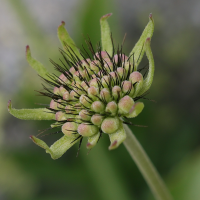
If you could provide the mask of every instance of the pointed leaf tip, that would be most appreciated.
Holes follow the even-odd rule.
[[[105,15],[100,18],[100,22],[102,20],[104,20],[111,16],[112,14],[113,13],[109,13]]]

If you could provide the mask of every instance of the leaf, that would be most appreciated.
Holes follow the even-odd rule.
[[[8,103],[8,110],[10,114],[17,118],[24,120],[55,120],[55,114],[51,113],[48,112],[50,112],[49,110],[45,108],[31,109],[16,109],[12,108],[11,100],[9,100]]]

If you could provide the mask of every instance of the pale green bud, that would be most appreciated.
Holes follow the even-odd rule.
[[[67,123],[63,124],[62,128],[62,132],[67,136],[70,137],[74,137],[74,135],[77,131],[77,124],[74,122],[65,122]]]
[[[112,95],[116,101],[117,100],[120,98],[121,98],[122,94],[121,88],[118,86],[114,86],[112,89]]]
[[[91,121],[94,125],[99,126],[101,125],[104,118],[102,115],[96,114],[91,117]]]
[[[69,100],[70,99],[70,95],[68,91],[66,91],[63,95],[63,99],[65,100]]]
[[[82,110],[79,112],[79,116],[80,116],[82,120],[86,121],[90,121],[91,117],[88,111],[86,110]]]
[[[110,134],[116,132],[119,127],[119,118],[117,117],[108,117],[104,119],[101,125],[101,128],[104,133]]]
[[[88,124],[86,124],[83,123],[79,125],[77,130],[79,134],[85,137],[89,137],[98,133],[99,130],[97,126]]]
[[[80,101],[85,107],[90,108],[91,106],[91,102],[90,104],[91,101],[87,96],[83,95],[81,95],[79,99]]]
[[[100,101],[97,101],[93,102],[91,106],[92,110],[96,112],[97,113],[104,113],[105,109],[105,105]]]
[[[111,101],[112,99],[110,92],[111,91],[107,88],[103,88],[100,93],[100,95],[101,99],[105,100],[107,102]]]
[[[121,99],[120,100],[118,104],[119,113],[123,115],[128,114],[134,104],[134,102],[132,98],[127,95],[125,96]]]
[[[92,98],[93,100],[97,100],[97,98],[98,100],[97,95],[99,95],[99,88],[97,88],[93,86],[92,85],[89,89],[88,87],[88,96]]]
[[[131,118],[136,117],[141,113],[144,107],[144,104],[142,102],[138,102],[134,104],[127,115],[124,115],[128,118]]]
[[[115,101],[113,101],[109,102],[106,106],[106,107],[105,111],[111,113],[113,116],[117,113],[118,107]]]

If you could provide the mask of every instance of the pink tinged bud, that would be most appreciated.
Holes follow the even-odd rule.
[[[109,150],[112,150],[118,147],[126,138],[126,134],[122,124],[122,123],[121,121],[119,127],[117,131],[111,134],[109,134],[110,141],[111,143],[109,147]]]
[[[83,104],[85,107],[90,108],[91,106],[91,100],[85,95],[81,95],[79,99],[82,105]]]
[[[66,136],[70,137],[74,137],[74,134],[77,133],[77,124],[74,122],[66,122],[62,127],[62,131]]]
[[[70,84],[72,82],[69,80],[68,79],[64,74],[62,74],[58,77],[60,78],[58,79],[61,84],[65,83]],[[67,73],[67,72],[66,71],[66,73]]]
[[[61,94],[60,93],[59,88],[58,87],[54,87],[53,93],[57,95]]]
[[[118,107],[115,101],[112,101],[108,103],[106,107],[105,111],[111,113],[113,116],[117,113]]]
[[[89,89],[88,87],[88,96],[92,98],[93,100],[97,100],[98,98],[97,97],[99,94],[99,89],[93,86],[92,85]]]
[[[65,107],[64,104],[65,104],[63,100],[62,99],[58,99],[57,104],[57,108],[61,109]]]
[[[99,71],[100,66],[100,62],[97,60],[95,60],[91,62],[90,65],[91,70],[95,72],[96,73],[100,72]]]
[[[101,125],[104,118],[104,117],[98,114],[96,114],[91,117],[91,121],[94,125],[99,126]]]
[[[74,114],[75,112],[74,108],[70,105],[68,105],[65,107],[66,113],[67,114]]]
[[[101,78],[101,82],[104,88],[108,88],[110,83],[111,78],[108,76],[104,76]]]
[[[53,100],[51,100],[50,104],[50,108],[53,109],[55,109],[56,111],[57,107],[57,102],[56,102]]]
[[[112,99],[110,92],[111,91],[107,88],[103,88],[100,93],[100,95],[101,99],[102,99],[107,102],[110,102]]]
[[[90,82],[89,86],[90,84],[90,87],[93,86],[97,88],[98,88],[98,79],[97,78],[93,78]]]
[[[125,69],[122,67],[118,67],[117,70],[117,72],[120,78],[125,77],[125,73],[126,73]]]
[[[57,111],[55,117],[57,121],[62,121],[67,119],[67,118],[66,114],[61,111],[58,112]]]
[[[62,95],[67,91],[62,85],[59,89],[59,90],[60,95],[64,96]]]
[[[105,105],[100,101],[96,101],[94,102],[93,102],[91,107],[94,112],[99,113],[104,113],[105,109]]]
[[[110,134],[116,132],[119,127],[119,123],[120,121],[118,117],[108,117],[104,119],[101,125],[101,128],[104,133]]]
[[[96,58],[100,59],[101,56],[102,59],[109,58],[108,54],[106,53],[108,52],[102,51],[100,53],[98,52],[94,55],[97,55],[93,57],[96,59]]]
[[[100,135],[100,133],[98,133],[90,137],[88,137],[88,142],[86,147],[88,148],[86,149],[90,149],[94,147],[97,143],[99,139]]]
[[[134,69],[133,64],[127,61],[125,63],[125,67],[126,73],[129,73],[127,72],[132,73]]]
[[[89,87],[88,88],[89,83],[88,86],[83,80],[81,83],[81,87],[86,91],[87,91]]]
[[[71,67],[69,70],[71,72],[72,76],[76,71],[74,67]]]
[[[70,100],[76,100],[80,97],[79,96],[73,89],[70,93]]]
[[[81,71],[77,71],[73,74],[73,78],[76,82],[80,82],[80,78],[79,77],[83,75],[79,72]]]
[[[89,137],[94,135],[98,133],[99,129],[98,127],[94,125],[86,124],[83,123],[79,125],[77,130],[79,134],[85,137]]]
[[[85,60],[81,60],[80,63],[83,68],[85,67],[88,68],[91,62],[91,60],[89,58]]]
[[[113,59],[116,64],[118,64],[118,62],[124,62],[128,60],[128,57],[124,54],[121,55],[120,53],[119,55],[117,54],[115,55],[114,55]]]
[[[112,62],[112,60],[108,57],[106,58],[104,58],[103,62],[105,63]]]
[[[120,87],[118,86],[114,86],[112,89],[112,95],[116,101],[117,100],[120,99],[122,96],[122,92]]]
[[[127,115],[124,115],[128,118],[131,118],[136,117],[141,113],[144,107],[144,104],[142,102],[138,102],[134,104]]]
[[[88,111],[86,110],[82,110],[79,112],[79,116],[80,116],[82,120],[86,121],[90,121],[91,117]]]
[[[134,85],[135,91],[133,97],[136,97],[139,92],[142,88],[143,84],[143,78],[142,74],[136,71],[134,73],[133,71],[130,75],[129,80],[133,83],[131,84],[137,83]]]
[[[112,72],[113,70],[113,63],[110,61],[106,62],[105,62],[104,66],[107,71],[108,72]]]
[[[123,93],[128,95],[132,97],[134,93],[134,88],[131,82],[129,81],[123,81],[122,84],[122,91]]]
[[[127,95],[125,96],[121,99],[120,100],[118,104],[119,112],[119,114],[125,115],[128,114],[134,104],[134,102],[132,98]]]
[[[66,91],[63,95],[63,99],[65,100],[69,100],[70,99],[70,95],[68,91]]]

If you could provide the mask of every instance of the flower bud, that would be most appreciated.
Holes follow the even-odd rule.
[[[69,92],[67,90],[63,95],[63,99],[65,100],[69,100],[70,96]]]
[[[57,102],[56,102],[52,99],[50,103],[50,107],[51,109],[55,109],[55,111],[58,107],[57,106]]]
[[[110,77],[106,75],[101,78],[101,82],[104,88],[108,88],[110,83]]]
[[[108,54],[106,53],[108,52],[102,51],[100,52],[98,52],[96,53],[94,58],[98,58],[100,61],[101,57],[102,59],[109,58]]]
[[[91,62],[91,60],[89,58],[85,60],[81,60],[80,63],[83,69],[84,67],[88,68]]]
[[[62,128],[62,132],[67,136],[70,137],[74,137],[74,135],[77,131],[77,124],[74,122],[65,122],[67,123],[63,124]]]
[[[93,86],[92,85],[89,89],[88,87],[88,96],[92,98],[93,100],[97,100],[97,97],[95,96],[99,95],[99,88],[97,88]]]
[[[130,75],[129,79],[132,83],[132,84],[136,83],[134,87],[135,87],[135,90],[133,98],[134,97],[136,97],[138,93],[141,89],[143,85],[143,78],[142,74],[136,71],[134,73],[133,71]]]
[[[134,104],[127,115],[124,115],[128,118],[131,118],[136,117],[141,113],[144,107],[144,104],[142,102],[138,102]]]
[[[86,110],[82,110],[79,112],[79,116],[80,116],[82,120],[86,121],[90,121],[91,117],[88,111]]]
[[[85,95],[81,95],[79,99],[80,101],[85,107],[90,108],[91,104],[90,102],[91,102],[89,98]]]
[[[61,109],[64,108],[65,108],[65,104],[63,100],[62,99],[58,99],[57,102],[57,108]]]
[[[134,68],[133,64],[128,61],[127,61],[124,63],[126,72],[127,74],[128,72],[131,73],[134,69]]]
[[[108,61],[104,63],[104,66],[107,71],[108,72],[112,72],[113,70],[113,63],[110,61]]]
[[[86,124],[83,123],[79,125],[77,130],[79,134],[85,137],[89,137],[98,133],[99,130],[97,126],[88,124]]]
[[[57,121],[62,121],[67,119],[66,114],[64,112],[60,111],[58,113],[57,111],[55,117]]]
[[[70,100],[77,100],[79,96],[78,95],[73,89],[70,93]]]
[[[115,101],[112,101],[108,103],[106,107],[105,111],[110,113],[114,116],[117,112],[118,107]]]
[[[61,82],[61,84],[65,83],[70,84],[72,82],[69,80],[68,79],[64,74],[61,74],[59,77],[59,82]],[[67,72],[66,71],[66,73],[67,73]]]
[[[60,95],[63,96],[63,95],[67,90],[62,86],[60,86],[59,91]]]
[[[118,67],[117,70],[117,72],[120,78],[125,77],[125,73],[126,73],[125,69],[122,67]]]
[[[72,76],[76,71],[74,67],[71,67],[69,70],[71,72]]]
[[[120,100],[118,104],[119,112],[120,114],[125,115],[123,114],[128,114],[134,104],[134,102],[132,98],[127,95],[125,96],[121,99]]]
[[[128,60],[128,57],[124,54],[118,54],[120,55],[116,54],[115,54],[113,58],[114,61],[117,65],[119,61],[120,62],[124,62]]]
[[[134,88],[131,82],[129,81],[123,81],[122,84],[122,91],[123,93],[128,95],[132,97],[134,93]]]
[[[90,82],[89,86],[90,84],[90,87],[93,86],[97,88],[99,87],[97,80],[99,80],[97,78],[93,78]]]
[[[110,92],[111,91],[107,88],[103,88],[100,93],[101,100],[102,99],[106,101],[106,102],[110,102],[112,99]]]
[[[104,119],[101,125],[101,128],[104,133],[110,134],[116,132],[119,127],[119,118],[117,117],[108,117]]]
[[[104,118],[102,115],[96,114],[91,117],[91,121],[94,125],[99,126],[101,125]]]
[[[89,87],[88,86],[83,80],[81,83],[82,88],[86,91],[87,91]]]
[[[117,100],[122,97],[122,92],[120,87],[118,86],[114,86],[112,89],[112,96],[113,96],[115,100]]]
[[[95,60],[91,62],[90,65],[91,70],[95,72],[96,73],[98,73],[100,66],[100,62],[97,60]]]
[[[53,93],[57,95],[61,94],[60,93],[59,88],[58,87],[54,87]]]
[[[105,109],[105,105],[100,101],[97,101],[93,102],[91,106],[92,110],[96,112],[97,113],[104,113]]]

